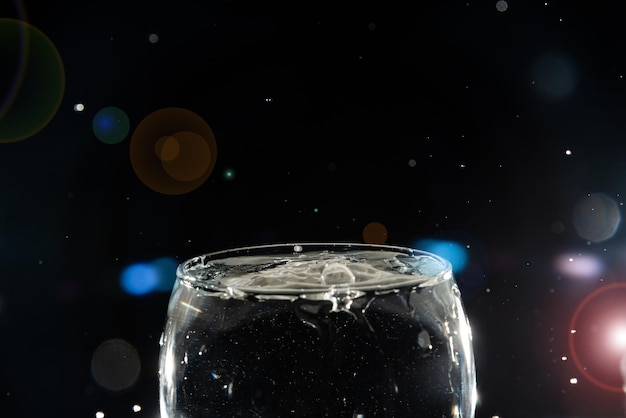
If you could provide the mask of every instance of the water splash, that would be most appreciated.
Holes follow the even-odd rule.
[[[335,262],[326,264],[321,274],[321,278],[323,283],[328,284],[351,284],[355,283],[355,275],[346,265]]]

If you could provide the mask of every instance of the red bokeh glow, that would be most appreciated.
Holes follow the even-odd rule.
[[[571,319],[568,334],[568,341],[572,359],[578,370],[585,378],[598,387],[611,392],[624,393],[624,385],[626,377],[622,371],[621,364],[626,355],[626,283],[613,283],[596,289],[585,297],[578,305]]]

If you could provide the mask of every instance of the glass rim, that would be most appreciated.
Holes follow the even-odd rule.
[[[232,259],[249,256],[270,256],[274,255],[294,260],[298,257],[306,254],[327,252],[340,255],[356,251],[390,251],[413,257],[421,256],[426,257],[438,264],[437,273],[427,274],[416,274],[401,284],[391,283],[386,286],[382,285],[368,286],[366,290],[382,290],[403,286],[423,284],[419,287],[431,286],[453,278],[451,262],[443,257],[428,251],[397,245],[342,242],[295,242],[289,243],[263,244],[225,249],[198,255],[185,260],[179,264],[176,270],[177,281],[193,287],[202,288],[206,290],[230,290],[230,286],[218,283],[211,283],[205,278],[199,278],[198,275],[213,261]],[[293,294],[299,294],[316,293],[341,288],[360,290],[360,285],[351,284],[322,284],[312,287],[305,287],[285,289],[265,288],[261,285],[254,286],[247,288],[242,287],[246,292],[254,288],[254,293]]]

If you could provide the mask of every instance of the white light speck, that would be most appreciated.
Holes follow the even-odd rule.
[[[572,151],[569,149],[568,148],[565,152],[565,154],[569,156],[572,155]]]
[[[415,159],[411,159],[408,161],[408,165],[411,167],[415,167],[416,165],[416,161]]]
[[[576,385],[578,383],[578,379],[574,377],[575,378],[570,378],[569,382],[571,383],[569,384]]]
[[[576,329],[574,329],[570,330],[571,335],[572,334],[575,334],[576,333]]]
[[[141,411],[142,409],[142,407],[140,405],[136,404],[132,406],[132,411],[136,413]]]
[[[153,33],[154,34],[150,34],[148,38],[149,42],[155,44],[153,43],[157,43],[159,39],[159,37],[158,35]]]
[[[74,106],[74,111],[79,112],[83,112],[85,108],[84,104],[80,103],[76,103]]]
[[[267,97],[266,99],[265,97],[265,102],[269,102],[268,103],[273,101],[273,99],[269,97]]]
[[[562,356],[561,359],[563,361],[567,361],[568,357],[567,359],[567,356]]]
[[[97,411],[95,415],[96,418],[104,418],[105,416],[104,412],[100,411]]]

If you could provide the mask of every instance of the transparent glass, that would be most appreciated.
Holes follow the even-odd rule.
[[[229,250],[192,258],[179,266],[161,341],[160,364],[160,405],[162,418],[221,417],[424,417],[474,417],[476,398],[475,370],[470,328],[449,262],[433,254],[402,247],[360,244],[282,244]]]

